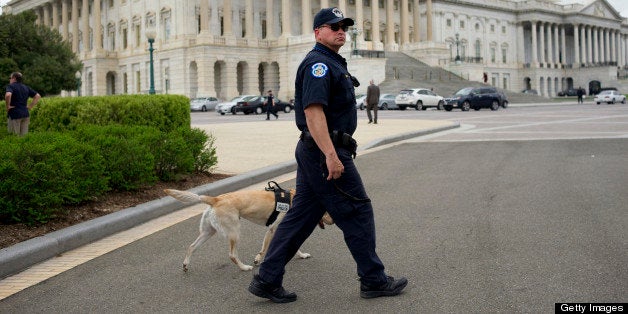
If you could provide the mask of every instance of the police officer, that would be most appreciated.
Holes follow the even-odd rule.
[[[285,266],[313,231],[325,211],[329,212],[338,227],[343,231],[345,241],[357,265],[357,272],[360,278],[360,297],[367,298],[398,295],[408,283],[405,278],[396,279],[386,275],[383,264],[376,253],[375,227],[373,210],[353,160],[357,146],[351,136],[357,127],[357,112],[355,106],[354,85],[360,85],[348,72],[346,60],[337,53],[345,43],[347,28],[354,24],[353,20],[345,17],[338,8],[324,8],[316,14],[313,25],[316,44],[303,60],[297,71],[295,83],[295,118],[297,126],[302,133],[295,152],[298,166],[297,172],[296,193],[292,206],[277,229],[264,260],[249,286],[249,291],[255,295],[279,303],[296,301],[296,294],[283,289],[282,284]]]

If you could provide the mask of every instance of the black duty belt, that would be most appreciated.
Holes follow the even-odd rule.
[[[357,153],[357,140],[353,139],[351,135],[347,133],[338,131],[334,129],[330,134],[331,141],[335,147],[340,147],[346,149],[351,152],[354,159]],[[305,143],[316,145],[313,138],[311,134],[308,130],[303,130],[300,137]]]

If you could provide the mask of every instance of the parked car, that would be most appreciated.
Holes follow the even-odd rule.
[[[417,110],[424,110],[428,107],[435,107],[441,110],[444,108],[445,102],[443,97],[436,94],[429,89],[421,88],[417,88],[415,89],[411,89],[401,90],[399,94],[395,98],[396,103],[400,110],[404,110],[408,107],[413,107]]]
[[[557,95],[562,97],[563,96],[577,96],[577,92],[578,90],[573,88],[569,88],[569,89],[558,92]]]
[[[526,89],[522,91],[522,93],[527,94],[531,94],[538,95],[538,91],[534,89]]]
[[[267,107],[265,104],[267,97],[265,96],[249,96],[237,102],[237,103],[232,112],[234,114],[241,112],[245,114],[255,113],[256,114],[261,114],[267,112]],[[282,101],[278,98],[275,97],[275,108],[272,109],[276,112],[281,111],[287,113],[291,112],[294,108],[292,103]]]
[[[388,110],[397,109],[398,107],[396,104],[395,97],[397,97],[393,94],[381,94],[379,99],[378,108],[381,110]]]
[[[211,111],[215,110],[216,105],[220,102],[219,101],[216,97],[198,97],[196,98],[195,98],[190,101],[190,105],[191,111]]]
[[[235,106],[237,102],[243,100],[244,98],[254,96],[252,95],[243,95],[235,97],[234,98],[227,102],[219,103],[216,107],[216,112],[222,115],[226,115],[224,114],[229,113],[235,114]]]
[[[617,102],[621,102],[623,104],[627,103],[626,102],[626,96],[622,94],[615,90],[606,90],[602,91],[594,97],[594,100],[598,105],[603,102],[609,104],[613,104]]]
[[[492,110],[498,110],[500,106],[507,109],[508,103],[507,96],[493,87],[467,87],[458,91],[451,97],[444,99],[446,103],[444,107],[445,110],[450,111],[454,108],[459,108],[463,111],[467,111],[471,109],[478,110],[482,108],[489,108]]]
[[[365,104],[366,99],[366,95],[360,94],[358,95],[356,95],[356,108],[361,109],[359,110],[364,110],[366,106],[366,102]]]

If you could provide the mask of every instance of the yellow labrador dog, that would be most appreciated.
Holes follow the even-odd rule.
[[[230,259],[243,271],[252,270],[252,266],[242,263],[239,258],[236,249],[240,234],[240,218],[246,219],[256,224],[264,226],[270,217],[276,209],[275,195],[274,191],[239,191],[223,194],[215,197],[200,195],[185,191],[166,189],[165,193],[184,203],[200,201],[209,205],[203,213],[200,222],[200,234],[189,247],[183,263],[183,270],[187,271],[191,256],[195,250],[218,231],[228,239],[230,248],[229,255]],[[261,251],[256,256],[254,261],[256,265],[262,261],[277,227],[285,215],[285,212],[279,212],[275,221],[269,225],[264,238]],[[334,222],[327,212],[319,224],[324,229],[323,223],[330,225]],[[296,255],[304,259],[310,257],[309,253],[304,253],[299,250]],[[290,190],[290,203],[295,193],[294,189]]]

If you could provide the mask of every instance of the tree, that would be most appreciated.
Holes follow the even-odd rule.
[[[42,25],[35,25],[36,16],[31,10],[15,15],[0,15],[0,82],[4,86],[8,84],[10,73],[18,71],[24,75],[24,82],[42,95],[57,95],[63,90],[72,90],[76,89],[75,73],[82,68],[82,64],[76,55],[72,52],[70,44],[63,39],[59,32]]]

